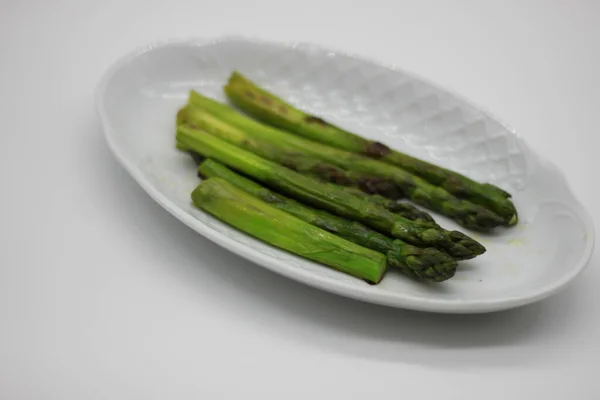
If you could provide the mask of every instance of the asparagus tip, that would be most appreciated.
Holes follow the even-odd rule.
[[[455,274],[457,266],[457,261],[445,253],[433,248],[417,248],[413,246],[404,246],[404,259],[402,271],[406,273],[411,272],[406,275],[417,277],[422,280],[438,282],[444,281],[451,278]]]
[[[450,235],[454,244],[447,250],[454,258],[461,260],[465,260],[474,258],[486,252],[486,248],[480,243],[463,233],[458,231],[451,231]]]
[[[449,244],[450,240],[443,230],[434,228],[430,228],[424,230],[421,235],[421,237],[424,243],[429,244],[441,245],[442,244]]]

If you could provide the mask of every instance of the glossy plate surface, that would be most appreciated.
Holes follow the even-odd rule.
[[[153,199],[185,224],[216,243],[268,269],[318,288],[365,301],[410,309],[454,313],[486,312],[512,308],[539,300],[556,292],[579,274],[591,256],[594,242],[594,230],[590,217],[573,195],[561,173],[550,163],[541,159],[511,130],[488,114],[457,96],[399,69],[382,65],[351,55],[308,44],[280,44],[240,38],[227,38],[212,41],[196,40],[164,43],[145,47],[119,60],[105,75],[98,88],[96,102],[108,144],[118,160]],[[222,87],[234,68],[298,106],[353,131],[378,140],[400,150],[456,170],[476,179],[497,184],[512,193],[522,220],[517,227],[485,235],[464,231],[484,243],[489,252],[473,261],[463,262],[457,275],[450,281],[434,285],[419,284],[396,273],[388,273],[382,283],[375,286],[269,246],[226,225],[197,209],[191,204],[190,193],[199,182],[191,159],[174,148],[175,113],[186,101],[190,88],[224,101]],[[446,229],[460,229],[457,225],[445,218],[433,215]]]

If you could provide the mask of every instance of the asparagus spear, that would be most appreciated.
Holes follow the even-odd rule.
[[[416,203],[453,218],[462,225],[469,228],[480,230],[487,230],[502,224],[509,224],[507,221],[488,209],[465,200],[458,199],[441,188],[431,184],[424,180],[401,169],[385,163],[308,140],[248,118],[226,106],[192,91],[190,94],[189,103],[197,106],[232,125],[243,130],[247,133],[266,141],[272,145],[292,147],[298,153],[321,159],[354,172],[362,173],[377,177],[385,181],[392,181],[404,190],[406,196]]]
[[[202,182],[192,193],[191,197],[195,205],[227,223],[254,237],[303,257],[319,262],[372,283],[379,283],[384,275],[386,263],[385,256],[373,250],[357,245],[305,222],[271,206],[239,189],[225,180],[218,178],[213,178]]]
[[[397,200],[393,200],[376,194],[368,194],[355,187],[344,186],[340,186],[341,189],[349,193],[380,205],[392,212],[399,214],[410,220],[417,220],[429,223],[433,226],[439,226],[435,221],[431,215],[426,212],[407,202],[402,202]]]
[[[348,171],[344,169],[314,158],[304,156],[291,152],[287,153],[282,150],[277,150],[258,140],[245,139],[242,144],[245,148],[273,161],[275,161],[304,175],[314,177],[320,180],[334,184],[342,190],[382,206],[390,211],[397,213],[411,220],[421,220],[437,225],[432,217],[426,212],[409,203],[397,201],[404,196],[401,188],[389,180],[382,179],[375,176]],[[223,131],[219,131],[223,138]],[[229,142],[236,144],[234,140]]]
[[[487,230],[502,224],[504,219],[483,207],[454,197],[439,187],[430,184],[422,179],[394,166],[307,140],[248,118],[226,106],[192,91],[189,102],[192,106],[185,107],[178,115],[178,121],[190,120],[199,125],[203,120],[207,126],[201,126],[205,130],[209,124],[213,132],[217,130],[222,133],[229,133],[242,131],[248,136],[267,142],[272,149],[289,154],[291,152],[300,155],[318,159],[348,170],[348,179],[358,179],[357,176],[376,176],[380,182],[393,182],[395,187],[401,188],[406,196],[414,202],[452,218],[465,227],[480,230]]]
[[[438,247],[445,248],[454,246],[449,236],[441,230],[429,227],[424,228],[422,223],[408,220],[381,207],[331,187],[326,184],[302,175],[296,172],[232,145],[218,138],[185,123],[177,128],[177,141],[180,146],[214,159],[255,179],[303,201],[333,212],[338,215],[358,220],[384,233],[390,234],[393,230],[393,236],[404,240],[412,244],[423,247]]]
[[[178,122],[190,121],[203,129],[208,133],[271,161],[297,168],[301,165],[306,168],[313,164],[314,160],[305,158],[300,162],[295,162],[299,159],[293,155],[284,151],[278,151],[261,141],[253,139],[240,130],[234,128],[210,115],[196,109],[185,106],[178,114]],[[327,190],[332,190],[348,194],[397,214],[408,220],[414,221],[423,226],[427,226],[445,233],[450,239],[450,243],[444,246],[444,250],[457,259],[463,260],[473,258],[485,252],[485,247],[465,234],[455,231],[447,231],[438,226],[429,215],[410,205],[395,204],[392,200],[378,196],[371,196],[361,191],[357,191],[352,188],[330,184],[320,183]],[[397,236],[403,233],[398,231]]]
[[[410,203],[395,201],[376,194],[368,194],[355,187],[345,186],[341,186],[334,184],[330,184],[337,186],[342,190],[371,202],[378,204],[392,212],[396,213],[410,220],[418,221],[431,227],[442,229],[429,214],[419,209]],[[453,250],[448,252],[457,260],[465,260],[470,259],[482,254],[486,251],[485,247],[478,242],[467,235],[459,231],[450,231],[444,230],[450,237],[455,246]]]
[[[505,219],[508,225],[513,225],[517,223],[517,214],[513,203],[509,200],[510,194],[491,184],[482,184],[456,172],[435,165],[389,148],[381,143],[369,140],[331,124],[320,118],[306,113],[294,107],[265,90],[260,88],[239,73],[233,72],[225,89],[232,102],[251,115],[267,123],[290,131],[315,141],[352,152],[365,155],[372,158],[379,159],[422,177],[431,183],[439,186],[457,197],[467,199],[487,207]]]
[[[290,149],[286,152],[280,151],[261,141],[246,139],[240,136],[223,136],[224,131],[220,129],[221,125],[211,126],[211,121],[205,121],[205,116],[199,109],[191,105],[187,105],[180,109],[177,115],[177,125],[188,122],[199,127],[204,127],[207,132],[218,132],[217,136],[229,142],[245,149],[271,161],[279,163],[304,175],[335,184],[340,184],[339,188],[350,194],[372,201],[392,212],[397,213],[411,220],[420,220],[433,223],[437,227],[434,220],[428,213],[421,210],[409,203],[396,201],[391,199],[401,197],[400,191],[392,182],[380,180],[375,177],[366,178],[361,174],[355,174],[314,158],[308,157],[295,153]],[[192,157],[198,166],[204,161],[204,157],[197,153],[190,151]],[[378,193],[386,193],[387,197],[377,194],[371,194],[367,192]],[[362,185],[366,191],[359,190],[358,185]]]
[[[315,159],[292,154],[278,153],[274,151],[252,151],[257,149],[247,145],[251,142],[246,142],[244,148],[272,161],[281,162],[286,166],[304,175],[308,176],[336,184],[340,181],[345,184],[352,184],[352,181],[345,179],[341,169]],[[369,194],[355,187],[336,185],[340,189],[348,193],[379,205],[410,220],[430,223],[432,227],[441,228],[428,213],[407,202],[396,201],[378,194]],[[485,249],[476,250],[475,243],[467,243],[463,241],[469,237],[457,231],[452,231],[448,233],[453,237],[455,242],[460,242],[464,245],[471,248],[470,253],[465,255],[467,259],[483,253]],[[206,159],[197,152],[189,151],[190,154],[198,166]],[[187,107],[184,107],[178,115],[180,123],[186,122],[189,119],[182,117]],[[381,185],[386,190],[394,190]],[[272,157],[277,153],[280,157]],[[217,161],[211,160],[212,164]],[[346,170],[346,174],[350,173]]]
[[[259,199],[306,222],[337,235],[352,242],[379,252],[386,255],[389,267],[397,268],[409,276],[439,282],[450,278],[455,274],[457,262],[448,255],[433,248],[419,248],[408,244],[398,239],[394,240],[371,229],[359,223],[338,217],[321,210],[317,210],[273,192],[266,188],[236,173],[220,163],[212,159],[208,159],[198,166],[199,175],[207,180],[216,177],[221,178]]]
[[[358,219],[376,229],[388,234],[392,231],[394,236],[421,247],[439,247],[457,259],[468,259],[484,253],[485,249],[482,245],[462,233],[446,231],[434,224],[420,220],[412,221],[399,214],[394,214],[377,204],[355,196],[336,186],[303,176],[281,166],[256,157],[252,153],[248,153],[236,147],[226,147],[225,152],[220,154],[221,159],[211,154],[206,154],[209,149],[200,150],[198,143],[195,149],[207,156],[216,158],[222,162],[272,186],[298,197],[305,201],[346,217]],[[231,158],[227,159],[227,152],[232,155],[232,150],[234,155],[241,153],[254,158],[242,160],[241,168],[236,166],[236,160]],[[260,175],[260,171],[256,171],[257,164],[256,159],[272,167],[265,175]],[[210,133],[197,130],[184,124],[185,131],[196,135],[201,139]],[[229,145],[218,140],[219,146],[214,147],[222,150],[223,145]],[[248,161],[254,164],[249,167]],[[249,174],[244,168],[249,169]]]

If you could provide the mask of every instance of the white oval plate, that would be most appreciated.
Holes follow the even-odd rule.
[[[410,309],[454,313],[488,312],[511,308],[539,300],[559,290],[582,271],[591,255],[594,242],[594,229],[589,215],[574,197],[561,173],[550,163],[541,159],[512,131],[493,117],[455,95],[397,68],[381,65],[350,55],[307,44],[279,44],[240,38],[227,38],[213,41],[196,40],[164,43],[145,47],[119,60],[105,75],[97,91],[97,107],[109,146],[122,164],[151,197],[181,221],[212,241],[268,269],[318,288],[364,301]],[[519,226],[487,235],[469,233],[487,246],[488,252],[474,260],[462,263],[456,277],[444,283],[425,285],[407,279],[398,273],[388,273],[381,285],[371,286],[360,280],[269,246],[226,225],[197,209],[191,204],[190,193],[199,182],[192,161],[174,148],[174,122],[176,112],[185,102],[191,88],[223,101],[222,86],[234,68],[298,106],[363,135],[384,142],[393,147],[464,173],[476,179],[497,184],[512,193],[521,218]],[[454,223],[440,216],[435,216],[446,228],[458,228]]]

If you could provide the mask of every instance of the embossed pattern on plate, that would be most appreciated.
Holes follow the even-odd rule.
[[[584,268],[592,252],[594,232],[590,217],[573,196],[564,179],[554,166],[535,155],[521,138],[492,116],[462,99],[405,71],[309,44],[281,44],[238,38],[226,38],[212,41],[191,40],[148,46],[120,60],[105,74],[97,93],[97,105],[109,145],[117,158],[145,190],[161,205],[183,222],[218,244],[271,270],[316,287],[357,299],[398,307],[441,312],[485,312],[511,308],[544,298],[567,284]],[[476,179],[494,183],[512,192],[522,220],[516,228],[501,230],[489,235],[472,234],[486,245],[488,252],[477,259],[463,263],[455,278],[439,285],[425,285],[414,282],[396,273],[389,273],[380,285],[372,286],[346,275],[279,250],[245,235],[193,207],[189,195],[198,182],[191,159],[174,149],[174,117],[178,108],[185,103],[189,89],[194,88],[219,100],[225,100],[221,88],[234,68],[300,107],[365,136],[379,140],[403,151],[464,173]],[[451,220],[435,216],[446,228],[458,228]]]

